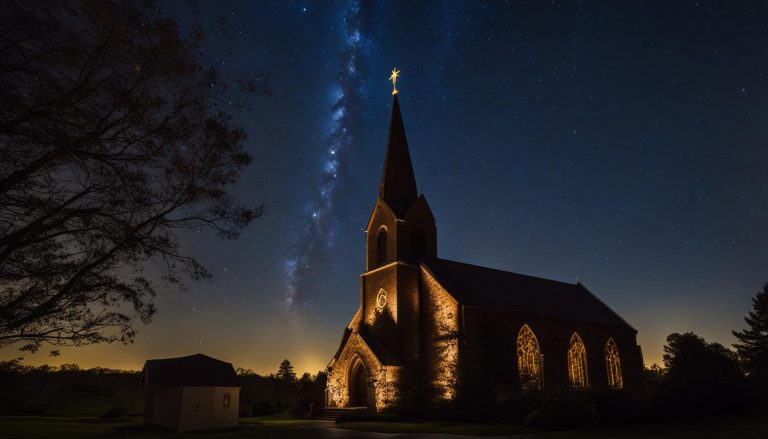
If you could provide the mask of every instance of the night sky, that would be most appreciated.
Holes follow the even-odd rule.
[[[204,231],[184,235],[183,242],[214,274],[212,282],[190,283],[187,293],[167,288],[158,300],[159,311],[151,325],[141,326],[135,343],[62,349],[59,358],[4,349],[1,358],[26,357],[26,362],[139,369],[145,359],[201,352],[262,373],[273,372],[284,357],[292,361],[299,372],[322,370],[337,349],[343,329],[359,306],[359,275],[364,269],[364,229],[378,192],[392,101],[389,73],[396,65],[401,71],[398,89],[418,186],[426,196],[437,220],[439,257],[569,282],[579,280],[637,329],[646,364],[661,362],[662,346],[668,333],[690,331],[728,346],[768,274],[768,2],[508,2],[279,2],[160,2],[160,12],[177,18],[183,30],[198,21],[210,34],[203,51],[228,75],[270,72],[273,96],[257,99],[253,112],[235,112],[235,117],[249,132],[248,146],[255,159],[234,190],[244,204],[265,203],[267,211],[235,241],[222,241]]]

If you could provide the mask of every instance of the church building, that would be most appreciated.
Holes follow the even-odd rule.
[[[394,403],[403,369],[417,364],[446,400],[454,397],[458,364],[483,357],[485,349],[508,358],[509,368],[498,372],[515,378],[522,388],[553,389],[568,387],[623,389],[636,395],[642,392],[643,363],[641,350],[636,341],[637,331],[581,283],[573,284],[438,258],[436,221],[424,195],[418,193],[401,112],[395,90],[388,138],[387,151],[378,195],[366,228],[366,270],[361,276],[360,306],[345,330],[338,350],[329,365],[327,403],[328,407],[365,407],[379,411]]]

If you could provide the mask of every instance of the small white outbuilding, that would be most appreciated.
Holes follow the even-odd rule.
[[[240,389],[235,371],[231,364],[200,354],[175,358],[146,360],[141,375],[141,388],[147,392],[144,413],[145,423],[157,425],[180,431],[189,431],[236,427],[238,423]]]

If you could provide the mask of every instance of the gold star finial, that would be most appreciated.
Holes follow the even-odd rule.
[[[400,72],[396,67],[392,70],[389,80],[392,81],[393,85],[393,89],[392,94],[395,95],[399,92],[396,88],[396,82],[399,76]]]

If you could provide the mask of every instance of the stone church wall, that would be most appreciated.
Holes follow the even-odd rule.
[[[372,410],[379,411],[390,405],[396,397],[398,375],[399,371],[398,367],[382,365],[370,348],[357,333],[353,331],[342,350],[330,368],[327,384],[327,404],[332,407],[348,407],[350,400],[350,368],[358,361],[362,361],[367,375],[367,399],[374,402],[367,407]]]
[[[422,341],[424,348],[423,353],[426,357],[429,371],[428,375],[438,393],[439,398],[451,399],[455,394],[459,349],[459,318],[460,310],[459,305],[451,295],[446,292],[423,267],[421,273],[422,308],[424,313],[423,324]]]
[[[364,274],[361,278],[362,286],[362,300],[363,318],[372,335],[378,339],[387,350],[399,359],[405,360],[417,358],[419,346],[420,309],[419,292],[419,267],[403,263],[394,263]],[[386,299],[384,307],[378,306],[378,298],[383,289]]]
[[[498,357],[504,360],[510,369],[508,373],[518,375],[516,341],[519,331],[525,323],[529,326],[537,338],[543,359],[543,385],[545,389],[556,389],[570,386],[568,371],[567,354],[571,336],[575,332],[579,333],[587,352],[587,372],[589,387],[594,388],[608,388],[608,381],[604,350],[606,342],[612,337],[617,344],[620,355],[624,389],[640,397],[643,395],[643,367],[642,356],[633,331],[621,328],[522,313],[502,313],[469,306],[464,308],[463,318],[464,342],[461,348],[461,354],[470,357],[479,357],[483,355],[479,350],[491,347],[500,351]]]

